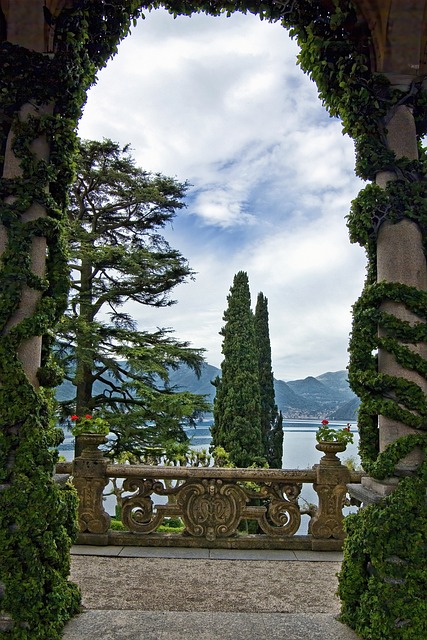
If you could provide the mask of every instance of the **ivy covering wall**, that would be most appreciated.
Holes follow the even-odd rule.
[[[354,322],[350,348],[349,382],[362,401],[359,417],[362,463],[371,476],[381,479],[393,474],[395,464],[416,446],[427,452],[426,397],[415,383],[379,373],[375,353],[378,348],[389,351],[404,367],[426,377],[427,363],[411,349],[411,345],[426,341],[426,293],[404,285],[376,282],[377,231],[384,220],[394,223],[406,218],[418,224],[426,248],[426,164],[423,150],[418,160],[397,159],[387,145],[386,132],[390,116],[397,105],[408,104],[413,110],[420,142],[427,129],[427,100],[421,84],[414,83],[406,93],[393,88],[385,77],[371,72],[368,34],[362,32],[350,0],[286,0],[266,4],[257,0],[230,2],[188,2],[184,0],[146,4],[130,0],[107,3],[100,0],[75,0],[73,9],[63,9],[59,16],[47,16],[54,33],[54,53],[41,55],[3,41],[0,48],[0,104],[2,117],[1,142],[2,154],[11,129],[14,134],[14,152],[21,162],[23,177],[0,181],[2,195],[1,220],[7,232],[7,248],[2,257],[0,318],[3,332],[0,339],[0,611],[15,621],[10,630],[0,631],[0,637],[38,640],[59,638],[63,622],[78,609],[78,591],[67,580],[69,564],[68,551],[73,532],[73,492],[59,490],[51,481],[56,434],[50,426],[46,394],[35,389],[28,381],[17,355],[19,345],[32,336],[45,335],[44,360],[38,376],[43,385],[56,384],[57,376],[48,363],[48,337],[65,306],[67,279],[64,227],[67,188],[72,176],[74,132],[86,91],[96,72],[110,56],[140,10],[164,6],[173,14],[251,12],[263,19],[281,22],[300,45],[299,65],[318,83],[319,95],[331,115],[341,117],[345,131],[356,141],[356,173],[364,179],[373,180],[379,171],[392,171],[397,179],[382,189],[370,183],[354,201],[348,221],[351,239],[366,248],[369,262],[365,289],[354,308]],[[349,518],[345,557],[338,590],[342,601],[342,618],[364,638],[418,640],[427,634],[426,501],[427,462],[422,463],[414,475],[403,480],[391,496]],[[379,453],[377,421],[378,413],[401,422],[417,430]],[[6,329],[19,304],[24,286],[41,292],[36,312],[11,330]],[[31,271],[29,253],[34,236],[47,237],[49,246],[46,277],[38,278]],[[413,327],[380,309],[386,299],[403,304],[420,318]],[[21,106],[29,102],[36,105],[54,104],[53,115],[33,115],[23,122],[18,116]],[[51,146],[50,161],[37,161],[32,152],[31,141],[46,134]],[[34,222],[23,222],[22,215],[34,201],[44,206],[47,215]],[[384,330],[378,338],[378,325]]]
[[[427,454],[427,404],[424,392],[415,382],[378,372],[377,349],[391,353],[402,367],[427,378],[427,362],[410,347],[427,341],[427,293],[398,283],[377,282],[376,264],[377,236],[381,224],[386,220],[392,224],[408,218],[419,226],[426,249],[427,198],[426,163],[421,141],[427,130],[427,96],[421,83],[414,82],[406,93],[394,88],[386,77],[372,72],[370,56],[370,34],[363,31],[352,3],[348,0],[285,0],[277,3],[239,2],[214,6],[210,3],[200,3],[200,9],[215,15],[223,8],[230,13],[236,10],[258,14],[263,19],[281,22],[300,44],[299,65],[316,82],[321,100],[331,115],[339,117],[343,123],[343,132],[354,138],[356,153],[356,173],[365,180],[374,180],[378,172],[390,171],[396,179],[384,188],[369,183],[352,204],[348,222],[351,241],[360,243],[366,250],[368,258],[366,286],[353,311],[353,328],[350,345],[349,382],[362,401],[359,413],[360,452],[364,468],[372,477],[381,480],[393,475],[396,464],[417,446]],[[427,634],[427,515],[426,496],[427,464],[426,460],[412,476],[401,480],[395,492],[379,504],[366,507],[348,519],[345,557],[339,583],[339,593],[342,603],[341,619],[355,629],[362,638],[373,640],[418,640]],[[413,111],[420,148],[419,160],[398,159],[387,144],[387,125],[399,105],[409,105]],[[400,438],[380,454],[378,438],[378,415],[396,420],[415,429],[415,433]],[[401,303],[420,319],[413,326],[382,310],[380,305],[386,301]],[[186,2],[164,3],[171,12],[190,14],[194,7]]]
[[[61,436],[50,422],[48,387],[58,385],[58,373],[49,363],[49,336],[66,305],[68,286],[65,216],[68,186],[72,178],[75,130],[88,87],[93,81],[95,72],[113,52],[120,36],[124,35],[136,10],[133,2],[107,3],[96,1],[75,2],[75,9],[63,10],[58,17],[46,15],[54,32],[54,51],[43,54],[3,41],[0,45],[0,105],[1,121],[0,138],[2,177],[7,143],[12,141],[13,154],[22,168],[18,178],[3,177],[0,182],[1,198],[0,217],[7,238],[0,271],[0,577],[0,637],[15,640],[55,640],[60,638],[64,622],[79,609],[80,596],[76,586],[68,581],[70,544],[76,533],[75,517],[76,497],[71,487],[60,488],[52,479],[56,447]],[[40,390],[30,383],[18,356],[19,347],[35,336],[43,336],[42,364],[38,372]],[[33,238],[47,238],[46,274],[41,278],[32,272],[30,252]],[[11,327],[25,289],[38,292],[39,301],[33,314]],[[48,160],[39,159],[34,152],[33,142],[44,136],[51,145]],[[32,205],[39,205],[46,214],[32,221],[23,216]],[[30,104],[31,115],[24,118],[22,108]]]

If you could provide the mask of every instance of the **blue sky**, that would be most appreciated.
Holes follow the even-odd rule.
[[[352,140],[342,135],[340,121],[330,118],[318,98],[315,86],[296,65],[297,46],[280,25],[268,24],[251,15],[214,18],[200,15],[175,19],[161,9],[147,15],[119,47],[119,52],[99,74],[98,83],[90,91],[79,131],[81,137],[95,139],[108,137],[123,144],[131,143],[137,163],[146,170],[163,173],[191,183],[186,209],[178,213],[172,227],[165,233],[172,247],[179,249],[197,273],[196,279],[175,289],[176,305],[159,311],[138,306],[128,307],[142,329],[153,329],[157,326],[174,328],[176,336],[206,350],[206,359],[211,365],[220,366],[222,316],[234,274],[241,269],[248,273],[254,307],[259,290],[268,297],[274,376],[287,380],[346,368],[348,357],[347,350],[351,321],[351,308],[363,286],[366,260],[362,249],[349,243],[345,220],[350,204],[363,184],[354,175],[354,152]]]

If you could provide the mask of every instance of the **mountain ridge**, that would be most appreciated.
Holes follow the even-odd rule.
[[[286,419],[323,418],[346,420],[355,420],[360,401],[350,388],[348,383],[346,369],[335,372],[326,372],[317,377],[309,376],[303,379],[286,382],[275,378],[274,383],[276,403]],[[215,388],[210,382],[217,376],[221,376],[221,370],[207,363],[202,366],[201,377],[198,379],[195,373],[188,369],[185,365],[170,373],[170,386],[182,390],[205,394],[212,404],[215,394]]]
[[[311,376],[301,379],[286,382],[279,379],[274,379],[275,396],[277,407],[282,411],[284,419],[302,419],[309,418],[332,419],[348,421],[354,421],[357,416],[357,412],[360,402],[358,397],[353,393],[348,384],[346,370],[342,370],[335,372],[327,372],[315,377]],[[186,391],[207,396],[208,401],[213,404],[215,389],[212,382],[217,376],[221,376],[221,369],[207,363],[202,365],[200,378],[187,365],[182,365],[175,370],[171,369],[168,387],[182,391]],[[56,396],[58,400],[65,400],[74,396],[74,388],[69,381],[65,381],[56,389]],[[96,394],[102,394],[105,388],[99,381],[95,386]]]

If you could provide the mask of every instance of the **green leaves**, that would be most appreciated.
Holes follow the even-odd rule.
[[[224,359],[221,365],[222,377],[215,382],[217,389],[214,404],[214,424],[211,429],[212,437],[211,451],[221,445],[229,455],[231,463],[239,467],[247,467],[265,454],[261,422],[261,402],[258,367],[258,355],[253,315],[251,309],[250,291],[247,274],[241,271],[236,274],[228,298],[228,306],[224,314],[225,325],[220,333],[224,338],[222,348]]]
[[[346,519],[347,537],[344,544],[344,559],[339,577],[338,594],[342,601],[341,621],[350,625],[360,636],[376,640],[390,639],[401,640],[416,640],[423,635],[427,618],[425,592],[427,585],[427,566],[425,550],[427,542],[427,508],[425,500],[425,482],[419,478],[406,478],[401,480],[394,492],[376,505],[369,505]]]
[[[131,452],[134,459],[141,459],[153,447],[164,452],[166,442],[175,439],[187,440],[181,426],[196,414],[211,409],[202,396],[177,392],[168,386],[170,369],[185,364],[197,372],[202,364],[202,349],[192,349],[188,343],[173,339],[171,330],[159,329],[153,333],[138,330],[136,323],[123,306],[127,302],[162,307],[173,303],[169,296],[174,287],[193,275],[183,255],[170,247],[160,232],[182,206],[187,185],[159,174],[153,175],[137,167],[127,144],[124,148],[110,140],[96,141],[79,141],[76,163],[76,178],[70,190],[70,205],[68,211],[71,237],[70,258],[74,274],[67,313],[59,325],[56,357],[64,366],[66,377],[73,385],[74,395],[63,404],[69,415],[70,402],[75,403],[71,410],[80,416],[97,411],[107,419],[116,438],[109,446],[111,457],[120,456],[124,451]]]

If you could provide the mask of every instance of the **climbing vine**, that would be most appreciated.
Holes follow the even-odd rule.
[[[344,131],[356,141],[356,174],[370,181],[381,171],[391,171],[396,179],[384,189],[369,184],[353,203],[348,221],[351,239],[365,247],[369,259],[366,286],[354,309],[354,322],[350,348],[349,380],[362,402],[359,417],[362,463],[371,476],[381,479],[393,474],[396,463],[416,447],[427,450],[425,395],[416,383],[379,373],[375,353],[379,348],[393,354],[400,365],[426,378],[426,362],[410,347],[426,340],[426,294],[403,284],[376,282],[376,237],[381,224],[409,219],[418,225],[426,249],[427,187],[424,151],[416,162],[397,158],[387,145],[387,125],[396,108],[404,103],[412,108],[420,141],[427,130],[427,95],[416,81],[406,93],[392,87],[386,77],[371,72],[369,32],[364,32],[350,0],[239,0],[235,2],[174,0],[163,2],[76,0],[53,17],[46,7],[46,20],[52,33],[52,50],[43,55],[6,42],[0,43],[0,110],[0,162],[3,166],[7,144],[13,139],[13,153],[20,163],[22,175],[0,179],[0,217],[6,237],[0,273],[0,385],[0,612],[3,618],[0,637],[24,640],[56,640],[65,620],[77,610],[80,596],[67,578],[69,568],[68,549],[74,530],[75,498],[71,490],[61,490],[51,481],[57,435],[50,423],[48,393],[35,389],[28,380],[18,356],[19,348],[34,336],[44,336],[39,381],[44,385],[56,385],[59,373],[49,364],[49,337],[65,305],[68,285],[65,226],[66,193],[73,174],[74,132],[88,88],[140,12],[162,6],[175,15],[190,15],[198,10],[213,15],[250,12],[285,26],[300,45],[299,63],[318,85],[320,97],[332,116],[341,117]],[[344,619],[364,638],[423,638],[427,619],[425,600],[427,577],[425,550],[427,542],[425,503],[426,465],[422,463],[414,475],[401,481],[393,495],[350,518],[340,589]],[[380,414],[409,425],[415,432],[396,441],[379,455],[377,418]],[[43,276],[33,275],[30,248],[37,237],[48,239],[47,269]],[[39,292],[35,313],[11,327],[25,289]],[[385,299],[403,305],[420,319],[413,326],[382,310]],[[43,135],[51,146],[48,160],[35,157],[32,144]],[[43,208],[44,216],[31,221],[25,214],[33,204]],[[23,105],[31,105],[30,113],[23,117]]]
[[[53,426],[50,414],[51,395],[47,388],[58,385],[60,374],[49,361],[50,336],[67,303],[68,283],[66,221],[67,189],[72,178],[76,126],[86,94],[98,68],[114,53],[119,37],[125,34],[133,17],[137,15],[134,2],[106,3],[96,0],[87,0],[61,12],[58,17],[50,16],[49,22],[54,31],[54,51],[45,54],[31,51],[7,41],[0,43],[0,110],[2,117],[0,132],[0,164],[2,168],[0,217],[4,246],[0,273],[0,637],[15,640],[59,640],[64,622],[79,609],[80,596],[76,586],[67,580],[70,567],[69,547],[76,534],[76,495],[71,486],[59,487],[53,480],[53,470],[56,459],[55,449],[63,435]],[[43,336],[42,361],[37,377],[43,387],[37,389],[29,380],[19,357],[20,349],[37,336]],[[31,252],[36,238],[46,239],[47,251],[45,273],[38,276],[33,272]],[[32,315],[19,314],[18,323],[14,318],[27,291],[35,294],[37,301]],[[50,149],[48,158],[39,158],[34,151],[34,141],[45,138]],[[10,148],[19,165],[18,172],[10,169]]]
[[[350,348],[349,382],[362,401],[358,419],[361,458],[364,468],[373,478],[384,479],[394,475],[396,464],[417,447],[427,453],[427,403],[425,394],[419,385],[403,378],[387,375],[378,371],[377,353],[379,349],[390,353],[403,368],[415,372],[423,379],[427,378],[426,362],[413,347],[427,341],[426,326],[427,293],[397,283],[377,282],[376,260],[378,231],[384,222],[395,224],[405,219],[416,223],[421,232],[425,252],[427,248],[427,165],[420,141],[419,159],[397,158],[387,143],[387,125],[398,107],[406,105],[412,108],[419,142],[427,131],[427,94],[416,80],[406,92],[393,87],[385,76],[372,72],[369,54],[370,34],[363,31],[351,0],[279,0],[269,5],[260,3],[224,5],[226,10],[248,10],[264,19],[281,21],[300,45],[299,64],[317,84],[319,95],[330,114],[341,118],[344,132],[349,134],[355,141],[357,175],[366,180],[374,180],[378,172],[389,171],[396,178],[383,189],[369,184],[353,202],[348,221],[351,241],[360,243],[367,251],[368,263],[366,286],[353,311],[354,320]],[[377,505],[371,505],[350,518],[339,591],[342,601],[342,620],[357,630],[361,637],[377,640],[386,638],[404,640],[423,638],[427,627],[427,611],[425,599],[427,588],[427,571],[425,551],[427,545],[426,502],[427,463],[422,463],[412,477],[403,479],[394,493]],[[379,454],[378,421],[379,414],[410,426],[415,432],[399,439]],[[381,308],[385,300],[401,304],[419,319],[413,325],[401,320]],[[171,12],[188,13],[188,3],[166,3]],[[212,13],[211,6],[202,4],[201,9]]]

